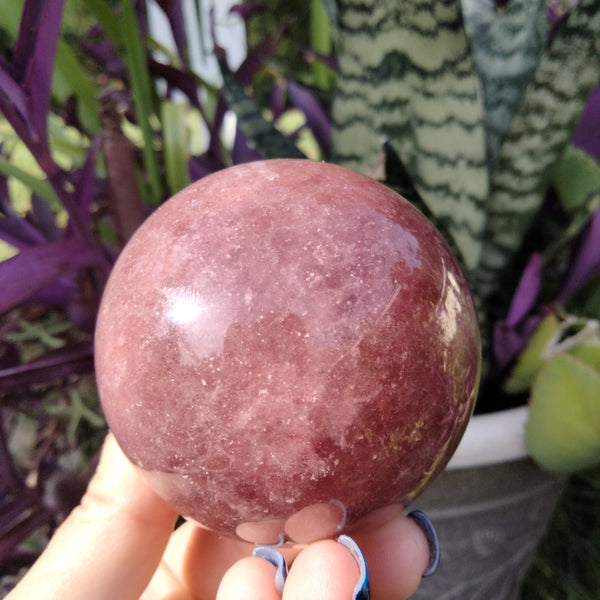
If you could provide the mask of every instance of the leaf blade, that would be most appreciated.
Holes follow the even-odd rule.
[[[600,397],[597,392],[600,387],[600,373],[572,356],[558,355],[543,368],[536,381],[532,390],[529,418],[526,429],[527,444],[532,457],[549,470],[560,472],[573,472],[600,463]]]

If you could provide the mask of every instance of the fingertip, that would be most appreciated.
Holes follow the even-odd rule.
[[[414,520],[400,514],[375,530],[357,532],[353,537],[365,555],[369,570],[372,595],[379,600],[408,598],[416,591],[430,562],[430,551],[428,542],[422,530]]]
[[[267,560],[256,557],[246,557],[235,563],[225,574],[218,589],[216,600],[281,600],[276,588],[275,581],[276,567]]]
[[[347,548],[333,540],[321,540],[310,545],[300,552],[294,561],[290,569],[283,595],[283,600],[305,600],[309,597],[313,600],[346,600],[351,597],[355,586],[359,578],[359,570],[355,559]]]

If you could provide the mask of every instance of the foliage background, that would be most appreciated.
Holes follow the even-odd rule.
[[[344,77],[335,53],[341,34],[328,25],[336,3],[315,1],[242,3],[230,14],[211,16],[198,0],[192,2],[207,59],[219,59],[220,77],[213,81],[190,67],[184,15],[179,1],[63,0],[0,0],[0,169],[0,320],[0,571],[4,593],[37,557],[57,525],[78,501],[95,466],[97,452],[106,431],[93,379],[93,326],[102,289],[117,254],[136,227],[159,204],[190,181],[229,165],[263,156],[304,156],[342,161],[339,147],[331,149],[336,133],[334,74]],[[597,210],[598,189],[597,164],[575,152],[569,156],[576,169],[588,168],[589,178],[582,177],[582,201],[570,212],[556,200],[562,188],[574,188],[571,169],[557,170],[533,235],[506,273],[508,297],[494,297],[494,321],[485,325],[500,332],[503,348],[512,347],[511,368],[555,298],[561,281],[575,269],[586,232],[595,232],[596,254],[582,266],[594,275],[578,292],[576,308],[585,318],[597,317],[599,310]],[[597,467],[575,474],[523,590],[523,598],[597,598],[600,594],[600,474]],[[425,184],[416,191],[393,144],[382,147],[379,165],[389,184],[401,190],[430,215]],[[213,46],[213,23],[235,19],[245,27],[248,41],[247,57],[240,65],[229,65],[227,53]],[[174,47],[165,47],[149,35],[146,16],[150,4],[162,12],[173,33]],[[599,150],[598,100],[587,105],[593,114],[586,127],[592,150]],[[496,398],[502,405],[523,402],[527,393],[516,382],[516,393]],[[561,24],[568,4],[550,3],[554,23]],[[581,333],[582,325],[577,321],[562,338]],[[529,382],[531,368],[527,365],[516,374]],[[587,8],[598,13],[597,3],[585,0]],[[503,387],[492,381],[487,391]],[[539,351],[533,369],[539,369]]]

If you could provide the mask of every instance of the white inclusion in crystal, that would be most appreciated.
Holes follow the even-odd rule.
[[[163,291],[167,300],[166,318],[171,322],[178,325],[184,325],[193,321],[199,316],[206,311],[208,307],[202,303],[200,296],[196,289],[183,287],[181,288],[165,288]]]

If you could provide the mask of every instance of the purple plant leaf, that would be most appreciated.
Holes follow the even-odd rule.
[[[273,120],[277,119],[284,113],[286,106],[286,84],[281,80],[277,80],[271,93],[270,98],[270,106]]]
[[[31,532],[52,520],[53,516],[45,507],[39,506],[30,514],[16,524],[10,531],[2,532],[0,539],[0,562],[4,561],[12,550],[16,546],[27,538]]]
[[[270,11],[271,9],[270,5],[266,2],[247,2],[249,3],[239,4],[233,5],[230,9],[230,14],[236,14],[243,18],[245,22],[247,21],[252,17],[258,14],[264,13]]]
[[[232,150],[232,160],[233,164],[240,164],[258,160],[262,158],[259,152],[250,147],[247,137],[239,127],[236,128],[236,133]]]
[[[187,48],[187,40],[185,28],[185,21],[183,9],[183,4],[181,0],[156,0],[158,4],[165,14],[169,22],[175,43],[179,54],[184,64],[188,65]]]
[[[10,452],[9,453],[6,437],[4,431],[3,423],[0,422],[0,483],[3,487],[12,491],[18,491],[23,485],[20,477],[14,466]]]
[[[290,100],[294,106],[302,111],[306,117],[308,126],[313,133],[317,141],[325,153],[329,151],[331,136],[331,124],[328,116],[314,93],[309,89],[301,85],[294,81],[289,81],[288,88],[288,93]]]
[[[101,40],[99,41],[85,41],[80,44],[82,49],[94,60],[101,69],[104,75],[111,76],[128,83],[129,77],[126,64],[116,52],[113,44],[107,40]],[[96,33],[95,27],[92,34]]]
[[[31,116],[34,122],[36,132],[40,139],[45,141],[46,136],[47,118],[50,102],[52,77],[56,52],[61,26],[64,0],[27,0],[24,8],[14,56],[17,70],[26,68],[25,77],[25,89],[29,92],[32,110]]]
[[[23,514],[32,510],[39,504],[39,499],[35,493],[28,493],[28,490],[22,488],[26,487],[22,483],[13,490],[23,492],[18,496],[2,504],[2,511],[0,515],[0,531],[5,532],[10,530],[18,519],[22,517]]]
[[[46,306],[61,307],[67,306],[77,291],[77,285],[73,276],[69,277],[65,276],[55,283],[46,286],[33,294],[28,300],[31,304],[37,304]]]
[[[199,99],[198,92],[198,81],[191,72],[181,70],[176,68],[171,65],[165,64],[150,58],[149,63],[150,72],[155,76],[163,78],[169,87],[176,88],[183,92],[194,106],[199,109],[206,121],[207,121],[204,111]]]
[[[573,136],[573,143],[595,158],[600,161],[600,84],[592,93],[589,98]]]
[[[205,154],[191,158],[188,162],[188,168],[191,180],[196,181],[212,173],[219,171],[227,166],[220,154],[215,154],[209,149]]]
[[[9,72],[2,66],[0,66],[0,110],[11,123],[15,122],[29,124],[29,118],[27,104],[27,97],[21,86],[17,83]]]
[[[19,250],[22,250],[30,246],[46,242],[47,241],[41,233],[28,221],[24,218],[19,216],[8,216],[0,220],[0,239],[2,239]]]
[[[595,211],[582,236],[578,250],[563,287],[560,294],[560,299],[565,302],[592,277],[600,271],[600,206]]]
[[[303,52],[305,59],[309,64],[315,62],[313,61],[318,61],[324,64],[333,72],[337,71],[338,65],[337,59],[334,56],[328,55],[318,52],[311,48],[304,48]]]
[[[104,258],[99,250],[77,240],[64,240],[56,242],[50,242],[22,250],[18,255],[0,263],[0,314],[25,301],[35,293],[65,275],[86,267],[96,266],[104,263]]]
[[[520,323],[533,307],[540,291],[543,265],[542,260],[540,255],[536,253],[532,255],[522,275],[513,297],[506,321],[507,327],[513,327]]]
[[[493,348],[496,364],[502,371],[509,365],[522,349],[524,345],[522,337],[514,328],[509,326],[503,321],[495,324],[494,329],[494,333]]]
[[[47,201],[36,194],[32,194],[31,201],[31,218],[34,225],[42,234],[47,241],[58,241],[61,236],[61,232],[56,224],[54,211]]]
[[[79,207],[79,219],[83,225],[89,226],[91,219],[91,210],[96,188],[96,162],[102,139],[97,135],[92,141],[87,153],[86,159],[78,175],[78,178],[75,184],[73,195],[77,202]]]
[[[29,386],[47,382],[57,378],[74,374],[89,373],[93,371],[93,343],[83,343],[78,345],[46,354],[41,358],[31,362],[18,365],[0,370],[0,391],[5,391],[23,386]]]
[[[499,322],[495,324],[494,331],[493,350],[496,367],[501,371],[503,371],[512,364],[519,355],[525,348],[529,340],[537,328],[542,319],[548,314],[548,309],[543,309],[538,313],[525,317],[523,321],[517,327],[508,325],[506,321]]]

